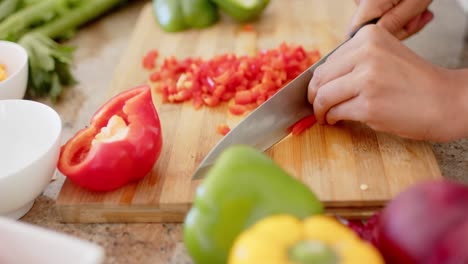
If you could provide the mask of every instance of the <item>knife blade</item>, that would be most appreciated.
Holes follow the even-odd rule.
[[[316,68],[323,64],[327,58],[348,41],[357,33],[358,29],[334,49],[290,82],[251,113],[219,141],[205,157],[202,161],[193,175],[192,180],[202,179],[221,153],[227,148],[236,144],[249,145],[263,152],[283,139],[290,134],[289,128],[299,120],[313,113],[312,105],[308,101],[307,96],[308,84],[311,79]],[[368,24],[374,24],[378,22],[378,18],[363,24],[360,28]]]

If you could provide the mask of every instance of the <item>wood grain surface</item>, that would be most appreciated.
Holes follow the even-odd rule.
[[[335,126],[316,126],[300,136],[286,138],[266,152],[269,156],[290,173],[309,186],[326,205],[328,213],[350,218],[367,217],[380,208],[396,194],[415,182],[442,177],[430,145],[424,142],[408,140],[382,133],[377,133],[363,125],[351,122],[345,122]],[[68,180],[63,185],[56,204],[58,212],[64,222],[181,222],[190,206],[195,190],[201,181],[191,181],[191,176],[202,159],[221,138],[216,129],[217,124],[226,123],[233,127],[243,118],[229,115],[226,107],[193,109],[190,103],[176,105],[162,104],[160,96],[154,92],[153,100],[161,118],[164,144],[161,156],[150,175],[141,181],[107,193],[93,193],[80,188]],[[252,54],[262,49],[276,47],[283,42],[301,44],[307,49],[319,49],[322,54],[331,50],[344,39],[347,26],[355,7],[352,1],[324,0],[297,0],[291,1],[273,0],[261,18],[254,24],[255,32],[241,31],[242,26],[225,17],[216,26],[203,30],[193,30],[180,33],[165,33],[157,25],[150,5],[144,8],[129,42],[128,47],[117,68],[109,90],[108,97],[124,90],[146,82],[149,74],[141,65],[141,57],[151,49],[158,49],[162,58],[172,55],[181,58],[189,56],[199,56],[207,58],[220,53]],[[361,188],[362,184],[368,185],[368,189]]]

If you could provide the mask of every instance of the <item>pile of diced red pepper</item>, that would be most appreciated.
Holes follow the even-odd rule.
[[[203,106],[214,107],[226,102],[231,113],[235,115],[241,115],[256,108],[264,102],[319,59],[320,55],[317,50],[307,51],[300,45],[282,43],[278,48],[263,50],[252,56],[237,56],[233,54],[221,54],[207,60],[189,57],[182,59],[178,59],[172,56],[164,59],[160,66],[155,63],[158,56],[157,50],[149,51],[143,59],[143,67],[151,71],[150,80],[156,92],[160,94],[164,103],[182,103],[190,100],[196,110]],[[224,134],[228,130],[224,129]]]

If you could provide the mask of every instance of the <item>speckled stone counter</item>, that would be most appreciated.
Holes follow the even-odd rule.
[[[87,26],[74,37],[70,44],[77,46],[74,72],[80,83],[67,90],[61,102],[53,106],[60,114],[64,123],[63,142],[88,123],[90,117],[106,96],[106,90],[112,77],[114,68],[126,47],[138,15],[145,1],[133,1],[132,5]],[[31,211],[20,220],[91,241],[103,246],[106,252],[106,263],[191,263],[182,243],[182,226],[178,224],[63,224],[59,222],[54,207],[56,198],[63,181],[63,176],[58,175],[57,178],[37,200]],[[464,33],[466,22],[466,16],[454,1],[434,1],[432,8],[436,17],[428,28],[406,43],[422,56],[436,64],[451,68],[468,67],[468,53],[465,49]],[[445,176],[468,183],[468,139],[446,144],[433,144],[433,148],[442,171]]]

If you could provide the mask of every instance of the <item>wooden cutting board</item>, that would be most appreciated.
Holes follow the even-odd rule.
[[[285,169],[310,187],[326,205],[328,213],[336,213],[346,217],[366,217],[380,208],[397,193],[414,183],[424,180],[439,178],[441,174],[432,150],[427,143],[408,140],[381,133],[377,133],[362,125],[354,123],[345,123],[335,126],[316,126],[300,136],[286,138],[266,153]],[[161,118],[164,142],[161,156],[150,175],[140,182],[128,185],[116,191],[102,194],[89,192],[67,180],[58,196],[57,209],[63,222],[181,222],[190,206],[195,190],[201,181],[191,181],[191,177],[198,164],[221,137],[216,131],[216,124],[227,123],[232,127],[243,118],[230,115],[225,107],[195,111],[190,104],[176,105],[162,104],[158,94],[154,94],[154,101]],[[150,74],[143,70],[141,64],[141,57],[151,49],[158,49],[162,58],[173,55],[182,58],[188,56],[199,56],[207,58],[219,53],[232,52],[239,54],[252,54],[260,49],[277,47],[281,42],[301,44],[307,49],[317,48],[323,54],[331,50],[343,39],[345,30],[355,8],[351,1],[329,0],[297,0],[293,1],[273,0],[261,18],[254,24],[255,32],[241,31],[242,27],[225,18],[215,26],[201,31],[194,30],[181,33],[165,33],[157,26],[150,3],[144,8],[137,23],[128,48],[116,70],[109,92],[109,96],[145,82]],[[362,184],[368,185],[368,190],[361,189]]]

